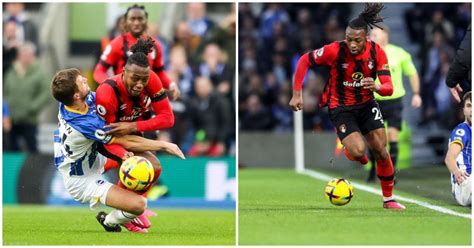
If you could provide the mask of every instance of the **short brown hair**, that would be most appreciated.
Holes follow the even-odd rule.
[[[76,82],[77,77],[80,75],[80,71],[75,68],[71,68],[63,70],[56,73],[52,80],[51,87],[52,93],[55,99],[60,102],[66,105],[72,105],[74,101],[73,96],[77,91],[78,93],[78,88]]]
[[[464,107],[467,100],[468,100],[472,102],[472,91],[469,91],[464,94],[462,100],[463,98],[463,105]]]

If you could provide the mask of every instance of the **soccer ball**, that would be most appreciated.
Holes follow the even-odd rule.
[[[123,185],[124,185],[129,189],[136,191],[140,191],[148,187],[152,183],[154,176],[154,169],[150,161],[143,157],[138,156],[134,156],[125,160],[122,164],[119,171],[119,178]]]
[[[339,206],[345,205],[349,203],[353,196],[353,187],[351,183],[347,180],[342,178],[335,178],[328,182],[328,183],[325,190],[325,195],[328,200],[333,204]]]

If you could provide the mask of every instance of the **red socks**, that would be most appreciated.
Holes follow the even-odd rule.
[[[388,156],[386,160],[377,160],[377,175],[380,180],[382,191],[384,197],[391,197],[392,195],[393,188],[394,184],[394,169],[390,156]]]

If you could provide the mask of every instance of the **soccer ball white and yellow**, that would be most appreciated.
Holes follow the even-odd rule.
[[[124,185],[129,189],[136,191],[140,191],[148,187],[152,183],[154,176],[154,169],[150,161],[143,157],[138,156],[134,156],[125,160],[122,164],[119,171],[119,178],[123,185]]]
[[[345,205],[350,202],[352,198],[354,193],[352,184],[347,180],[342,178],[335,178],[333,179],[327,183],[325,190],[325,195],[328,200],[334,205],[340,206]]]

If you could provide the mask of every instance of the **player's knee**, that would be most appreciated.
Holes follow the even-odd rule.
[[[377,147],[372,150],[374,157],[377,160],[385,160],[387,159],[389,155],[385,146],[381,145],[382,146]]]
[[[357,146],[351,147],[353,148],[349,150],[351,154],[355,159],[359,159],[363,157],[365,153],[365,146],[363,145],[355,145]]]
[[[141,215],[145,210],[147,206],[147,201],[145,197],[140,196],[138,197],[137,197],[135,201],[133,201],[130,212],[136,215]]]

